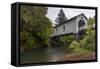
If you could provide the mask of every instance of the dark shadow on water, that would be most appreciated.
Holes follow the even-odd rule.
[[[56,57],[60,57],[66,55],[64,54],[68,54],[67,53],[64,47],[48,48],[49,47],[45,48],[33,49],[32,50],[21,53],[20,58],[22,64],[25,63],[34,63],[47,62],[51,62],[60,61],[56,59],[58,58]]]

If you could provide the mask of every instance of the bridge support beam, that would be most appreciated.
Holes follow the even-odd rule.
[[[75,40],[78,41],[80,40],[80,35],[77,33],[75,33],[74,36],[75,36]]]

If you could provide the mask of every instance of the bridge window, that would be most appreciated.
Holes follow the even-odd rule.
[[[63,31],[65,31],[65,26],[63,26]]]
[[[78,24],[79,24],[79,27],[86,25],[85,24],[84,20],[80,20]]]

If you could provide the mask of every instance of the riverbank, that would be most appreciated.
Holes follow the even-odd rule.
[[[71,53],[67,51],[64,47],[59,47],[57,48],[47,48],[35,49],[21,53],[20,60],[21,58],[21,64],[28,63],[33,63],[48,62],[54,62],[67,61],[65,62],[69,61],[73,61],[88,60],[94,60],[95,58],[95,52],[85,52]]]
[[[95,58],[95,53],[94,52],[90,52],[88,53],[74,53],[65,55],[61,57],[56,58],[60,61],[73,61],[86,60],[94,60]]]

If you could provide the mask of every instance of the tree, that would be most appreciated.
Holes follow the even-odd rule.
[[[91,18],[90,16],[88,20],[88,25],[93,25],[95,22],[95,17]]]
[[[58,16],[58,18],[56,18],[55,22],[59,23],[58,24],[62,23],[67,20],[67,18],[64,13],[63,9],[60,9]]]
[[[87,26],[86,32],[89,36],[91,33],[90,33],[93,29],[94,27],[95,29],[95,16],[92,18],[90,17],[87,22],[88,25]]]
[[[21,47],[25,48],[23,49],[27,49],[38,48],[44,46],[48,46],[49,45],[49,41],[52,33],[53,31],[53,27],[51,22],[46,16],[48,8],[47,7],[43,7],[29,6],[21,6],[21,8],[20,15],[21,13],[20,20],[20,37]]]

